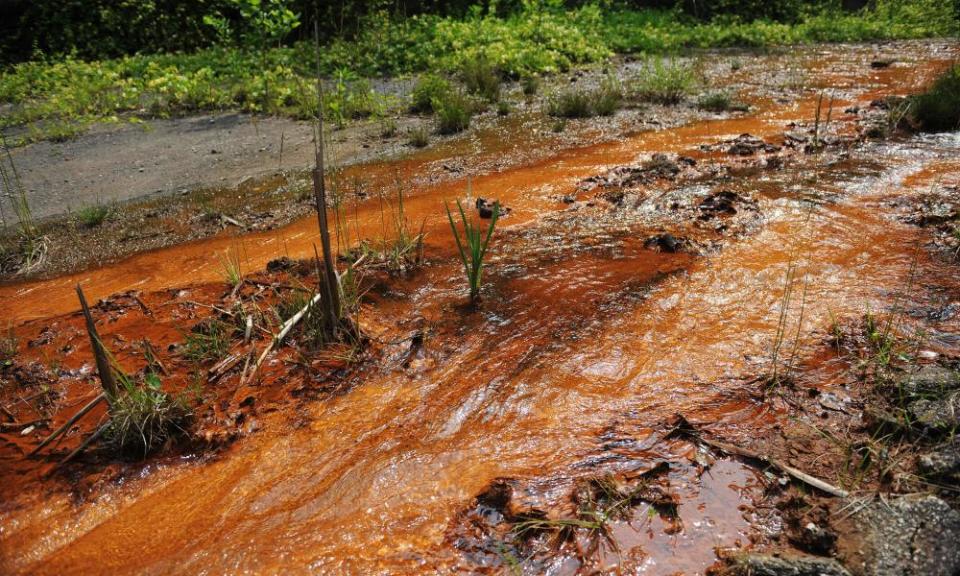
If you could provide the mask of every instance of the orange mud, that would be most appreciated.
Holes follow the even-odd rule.
[[[551,476],[600,451],[602,430],[618,421],[647,427],[677,414],[746,438],[775,421],[770,407],[750,400],[750,378],[766,369],[788,267],[794,262],[805,287],[800,349],[811,346],[832,317],[857,317],[865,310],[887,310],[906,286],[914,264],[919,275],[947,280],[939,262],[918,247],[924,231],[896,222],[883,208],[890,197],[921,193],[938,172],[927,167],[957,154],[957,142],[937,140],[874,146],[860,157],[821,168],[808,159],[808,173],[758,174],[730,186],[756,191],[764,223],[757,233],[728,241],[721,252],[701,258],[643,250],[636,241],[568,253],[509,272],[505,263],[524,260],[502,245],[487,277],[492,293],[480,311],[470,313],[457,305],[464,297],[455,262],[430,267],[421,279],[398,283],[409,295],[372,313],[383,326],[420,317],[439,327],[436,339],[427,338],[423,357],[406,366],[388,362],[369,369],[351,390],[299,408],[308,425],[295,428],[282,412],[261,415],[262,429],[211,461],[159,464],[77,507],[66,494],[24,497],[23,505],[0,513],[0,564],[11,574],[169,573],[398,573],[446,571],[459,560],[444,540],[452,518],[494,479]],[[767,138],[778,136],[789,121],[810,121],[817,98],[812,96],[787,109],[768,104],[752,117],[701,123],[669,131],[636,134],[621,141],[558,154],[548,161],[474,178],[474,195],[496,197],[515,210],[503,224],[519,230],[561,206],[551,196],[572,192],[577,180],[652,152],[682,152],[745,132]],[[681,513],[687,528],[680,536],[668,534],[655,521],[641,528],[616,526],[618,542],[632,547],[647,574],[700,573],[715,560],[711,547],[746,544],[747,523],[737,506],[747,502],[753,473],[730,461],[686,486]],[[148,290],[218,279],[215,255],[237,241],[221,238],[136,256],[103,269],[32,284],[2,287],[2,313],[19,320],[48,317],[75,309],[72,285],[82,281],[91,300],[130,288]],[[247,270],[285,253],[296,256],[312,253],[316,223],[311,218],[278,232],[243,236]],[[405,206],[412,223],[426,218],[432,251],[451,253],[441,200],[464,195],[460,183],[414,191]],[[889,92],[913,90],[946,62],[938,60],[903,73],[897,67],[871,77]],[[380,215],[375,200],[358,205],[360,235],[379,235]],[[793,300],[787,322],[796,331],[801,307]],[[847,100],[861,103],[870,96],[860,92]]]

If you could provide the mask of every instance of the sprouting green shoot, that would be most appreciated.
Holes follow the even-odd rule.
[[[458,198],[457,205],[463,224],[463,241],[460,236],[451,211],[449,205],[445,205],[451,230],[455,239],[461,260],[464,266],[470,288],[470,297],[472,302],[479,302],[483,260],[500,214],[500,208],[499,203],[495,203],[490,223],[485,236],[483,236],[480,226],[469,220]]]

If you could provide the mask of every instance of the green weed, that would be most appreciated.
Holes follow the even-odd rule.
[[[551,116],[570,119],[581,118],[586,118],[592,116],[591,98],[589,92],[576,88],[570,88],[561,91],[550,97],[547,102],[546,112]]]
[[[521,79],[521,85],[522,93],[526,96],[531,96],[535,95],[539,92],[541,83],[540,79],[537,75],[531,74],[526,74]]]
[[[951,131],[960,128],[960,65],[955,65],[941,76],[923,93],[909,99],[911,108],[910,115],[921,130],[933,132]]]
[[[226,283],[235,289],[243,280],[243,277],[239,250],[235,247],[232,247],[223,253],[218,255],[218,259],[220,266],[220,273]]]
[[[469,284],[471,302],[479,302],[483,263],[485,256],[500,213],[499,203],[495,204],[490,222],[484,237],[479,226],[468,218],[458,198],[457,205],[462,220],[463,230],[463,240],[454,221],[449,205],[445,205],[448,219]]]

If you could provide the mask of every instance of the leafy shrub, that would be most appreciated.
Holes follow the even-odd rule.
[[[410,108],[412,112],[419,113],[429,113],[433,112],[433,102],[436,100],[441,100],[447,97],[451,90],[450,83],[445,79],[435,74],[429,74],[419,77],[413,89],[411,97],[412,101]]]
[[[641,69],[633,80],[631,88],[635,95],[643,100],[664,104],[675,104],[680,102],[696,87],[697,81],[691,66],[680,62],[675,59],[648,58]]]

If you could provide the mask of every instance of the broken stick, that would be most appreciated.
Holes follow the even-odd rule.
[[[304,307],[282,325],[281,329],[274,337],[261,354],[256,361],[250,374],[250,378],[255,378],[258,372],[260,367],[270,352],[286,337],[289,332],[321,298],[321,294],[317,292]],[[246,381],[242,378],[240,384],[243,385]]]

